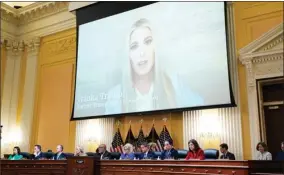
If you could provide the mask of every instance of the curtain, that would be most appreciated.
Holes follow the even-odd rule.
[[[99,119],[94,119],[77,121],[76,126],[76,133],[75,146],[81,146],[83,147],[85,152],[93,152],[99,144],[106,144],[107,148],[108,149],[111,145],[112,140],[114,132],[114,118],[103,118]]]

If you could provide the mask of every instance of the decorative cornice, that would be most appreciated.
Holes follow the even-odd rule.
[[[58,2],[39,2],[32,8],[24,9],[18,13],[19,18],[20,22],[19,23],[20,25],[25,24],[27,24],[36,20],[38,20],[44,18],[48,16],[54,15],[60,12],[69,10],[68,9],[68,5],[69,3],[65,1],[59,2],[61,1],[56,1]],[[34,5],[33,3],[32,5]]]
[[[18,23],[18,20],[16,15],[16,11],[10,9],[11,7],[3,3],[1,3],[1,20],[3,20],[14,24]]]
[[[22,8],[18,9],[16,9],[12,8],[5,4],[1,3],[1,19],[14,24],[18,25],[27,24],[36,20],[38,20],[48,16],[54,15],[60,12],[64,11],[68,11],[68,8],[69,2],[63,1],[62,2],[58,1],[56,2],[37,2]]]

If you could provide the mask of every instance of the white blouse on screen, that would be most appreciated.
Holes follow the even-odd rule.
[[[150,92],[146,94],[142,94],[136,89],[135,88],[136,98],[136,110],[138,111],[142,111],[153,110],[153,93],[154,89],[152,84],[149,91]]]

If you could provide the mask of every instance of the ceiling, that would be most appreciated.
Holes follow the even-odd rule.
[[[34,2],[27,2],[23,1],[17,2],[9,2],[11,1],[7,2],[8,1],[5,2],[1,1],[4,3],[12,7],[17,6],[22,6],[23,7],[29,5],[33,3],[36,3]]]

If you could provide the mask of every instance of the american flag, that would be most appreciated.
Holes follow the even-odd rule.
[[[123,144],[123,140],[119,129],[119,127],[113,138],[112,145],[112,147],[110,149],[111,152],[118,152],[122,153],[122,149],[124,142]]]
[[[141,144],[145,142],[146,142],[146,140],[143,132],[142,125],[141,127],[138,135],[136,144],[137,148],[140,148]]]
[[[131,145],[135,146],[136,140],[132,131],[131,126],[130,126],[128,131],[127,136],[125,140],[125,144],[128,143],[133,144]]]
[[[155,129],[154,124],[153,125],[149,134],[147,138],[148,143],[149,142],[152,142],[157,144],[156,151],[162,151],[162,148],[160,144],[159,145],[160,141],[159,143],[159,137]]]
[[[163,149],[164,147],[164,142],[166,141],[173,142],[173,141],[168,130],[166,126],[164,125],[163,129],[160,134],[159,140],[162,147]]]

